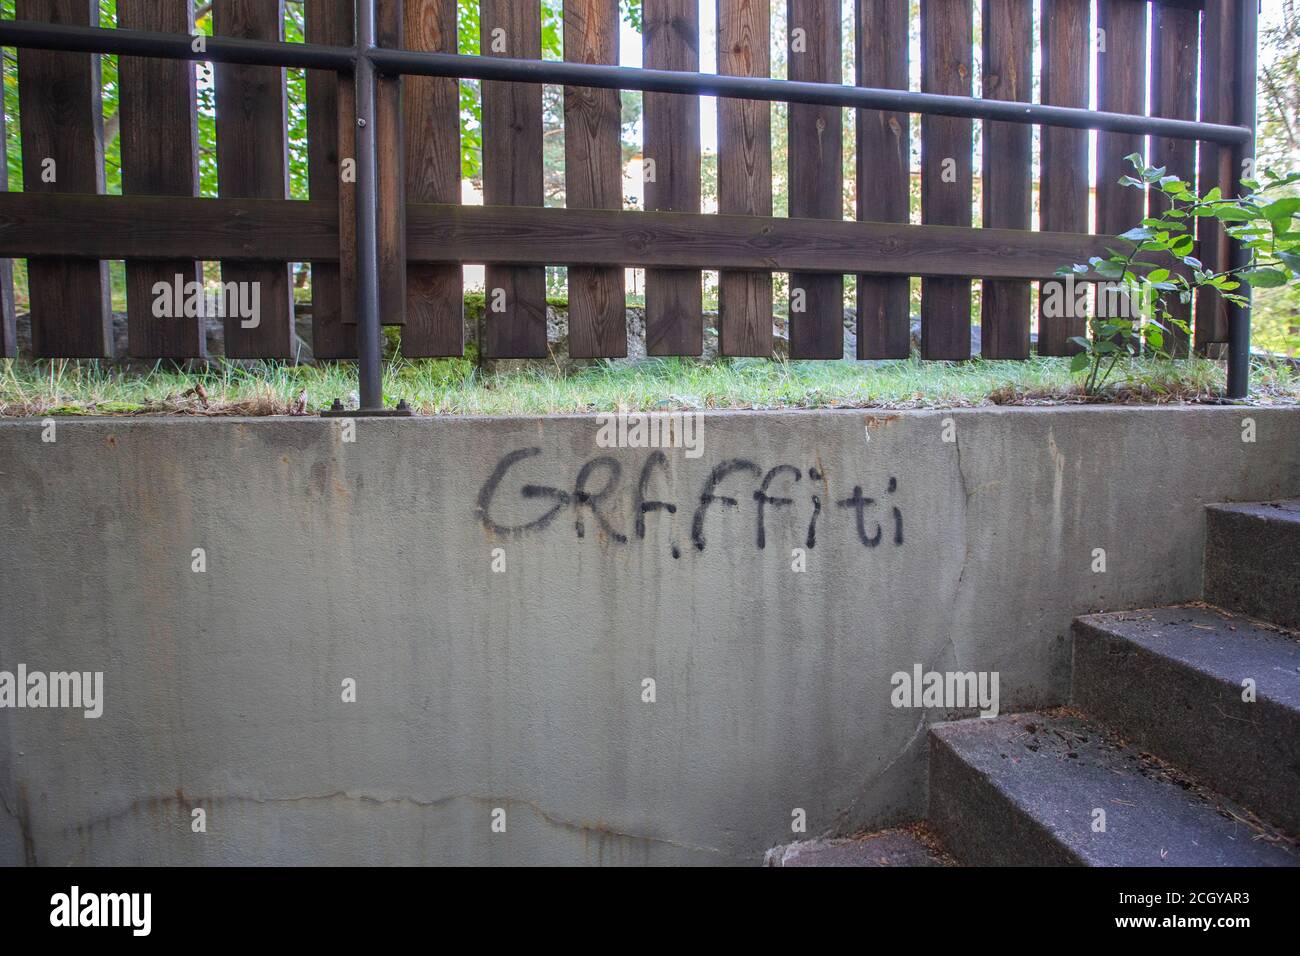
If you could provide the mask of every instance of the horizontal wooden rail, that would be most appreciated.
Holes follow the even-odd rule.
[[[535,265],[603,265],[1031,279],[1051,278],[1057,268],[1100,254],[1111,239],[1095,235],[947,226],[686,213],[530,207],[470,206],[414,203],[407,206],[407,257],[411,262]],[[332,261],[338,259],[338,208],[330,201],[228,199],[0,193],[0,257],[57,255],[104,259],[234,259],[280,261]]]
[[[338,203],[334,201],[19,193],[0,193],[0,256],[20,257],[53,255],[102,259],[192,258],[206,260],[336,261],[339,257]]]
[[[1085,235],[889,223],[662,212],[414,205],[408,207],[409,254],[417,258],[441,261],[593,265],[598,264],[656,267],[1015,278],[1047,278],[1061,266],[1103,253],[1108,238]]]

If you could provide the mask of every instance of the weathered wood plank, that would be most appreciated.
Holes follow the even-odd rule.
[[[653,163],[653,175],[645,184],[646,210],[698,212],[701,198],[701,158],[699,97],[647,92],[644,96],[644,147],[646,159]],[[703,349],[702,277],[698,269],[665,270],[647,269],[645,284],[646,312],[646,347],[649,355],[699,355]],[[697,0],[643,0],[643,63],[646,68],[696,72],[699,68],[699,34]]]
[[[44,257],[62,252],[90,258],[175,259],[274,261],[338,261],[338,208],[332,201],[86,195],[85,194],[0,193],[0,254]]]
[[[123,194],[194,196],[198,191],[197,140],[194,66],[192,62],[123,56],[119,61],[119,107]],[[206,356],[205,323],[203,316],[154,315],[155,287],[159,282],[168,287],[202,281],[200,262],[192,259],[178,259],[164,262],[127,261],[125,268],[129,354],[138,358],[189,358]],[[190,0],[117,0],[118,25],[122,28],[187,34],[194,31]]]
[[[31,193],[97,193],[103,191],[103,162],[99,56],[22,49],[18,51],[20,113],[25,191]],[[112,340],[107,263],[59,256],[28,260],[28,285],[34,355],[43,358],[83,358],[111,356]],[[98,25],[98,3],[93,0],[16,0],[16,19],[80,26]],[[78,252],[77,242],[71,242],[58,253]]]
[[[1098,108],[1103,111],[1142,115],[1146,110],[1147,4],[1124,0],[1098,0],[1098,24],[1105,46],[1098,53]],[[1101,131],[1097,140],[1096,231],[1103,235],[1118,235],[1138,225],[1145,214],[1146,198],[1142,190],[1118,185],[1118,180],[1134,170],[1125,157],[1135,152],[1147,156],[1145,135]]]
[[[217,108],[216,128],[219,194],[223,197],[282,199],[288,195],[285,74],[282,68],[219,64],[214,64]],[[292,287],[289,265],[227,259],[222,264],[222,281],[244,290],[249,305],[256,294],[257,315],[225,315],[225,355],[238,358],[289,358],[293,356]],[[213,34],[264,40],[282,40],[283,0],[215,0],[213,8]]]
[[[1199,67],[1199,14],[1194,10],[1158,4],[1153,11],[1152,62],[1152,115],[1180,119],[1195,119],[1197,112],[1196,96]],[[1152,164],[1165,166],[1169,175],[1176,175],[1194,186],[1196,181],[1196,142],[1153,137],[1151,143]],[[1175,324],[1170,323],[1164,339],[1164,349],[1177,356],[1187,355],[1190,336]],[[1166,303],[1172,320],[1190,325],[1192,316],[1191,304],[1181,303],[1177,296],[1169,296]],[[1158,188],[1149,191],[1151,215],[1159,215],[1170,207]],[[1180,264],[1179,271],[1190,278],[1190,270]]]
[[[1098,0],[1098,110],[1140,115],[1146,112],[1147,15],[1150,5],[1129,0]],[[1126,157],[1136,152],[1147,158],[1147,137],[1139,134],[1124,134],[1101,131],[1097,137],[1097,171],[1094,218],[1096,231],[1103,235],[1116,236],[1140,224],[1146,213],[1146,196],[1143,190],[1119,185],[1119,180],[1134,171]],[[1113,314],[1128,297],[1111,283],[1098,283],[1095,291],[1094,310],[1098,315]]]
[[[923,223],[968,226],[972,221],[972,120],[923,115],[921,156],[922,162],[921,197]],[[970,96],[972,91],[972,60],[973,26],[970,0],[921,0],[922,47],[922,89],[926,92]],[[971,348],[971,282],[963,279],[927,279],[922,282],[921,319],[921,354],[926,359],[968,360]]]
[[[1041,23],[1041,99],[1044,104],[1084,108],[1088,106],[1091,69],[1091,16],[1089,0],[1043,0]],[[1043,231],[1085,233],[1089,231],[1090,168],[1088,131],[1043,126],[1041,136],[1040,226]],[[1086,335],[1087,315],[1050,314],[1062,297],[1050,295],[1053,284],[1059,288],[1059,280],[1040,283],[1038,354],[1048,356],[1070,355],[1080,350],[1069,339]]]
[[[308,70],[306,76],[309,191],[313,200],[339,201],[341,172],[339,82],[351,82],[330,71]],[[312,354],[317,360],[355,358],[357,347],[355,326],[344,325],[345,315],[355,320],[353,303],[344,301],[338,262],[311,261],[312,305]],[[305,40],[310,43],[349,45],[353,42],[353,19],[352,0],[305,0]]]
[[[725,98],[718,101],[718,180],[719,210],[722,214],[771,216],[772,206],[771,111],[769,103]],[[767,357],[773,353],[773,281],[770,273],[726,270],[719,274],[719,350],[722,355]],[[770,76],[770,0],[718,0],[718,72],[729,76]]]
[[[542,127],[542,88],[536,84],[488,82],[482,83],[483,153],[483,188],[485,203],[541,206],[544,201]],[[485,355],[506,358],[543,357],[547,355],[545,273],[541,267],[488,267],[485,281],[487,297]],[[482,55],[541,59],[540,4],[515,0],[481,0]]]
[[[355,175],[339,181],[338,209],[339,221],[338,259],[340,286],[341,313],[343,322],[348,325],[356,325],[360,291],[357,279],[357,193]],[[340,161],[350,160],[355,170],[357,140],[355,79],[349,76],[340,76],[337,89],[338,101],[338,146]],[[353,350],[357,348],[355,328],[346,331],[353,340]]]
[[[859,109],[857,119],[858,220],[904,223],[909,222],[911,154],[909,114]],[[856,23],[856,81],[861,87],[907,89],[909,80],[909,6],[890,0],[858,0]],[[910,354],[910,279],[905,276],[878,277],[863,273],[858,275],[858,359],[907,358]]]
[[[1031,127],[1021,124],[987,122],[983,129],[983,226],[999,228],[1031,229],[1032,219]],[[982,29],[983,47],[983,98],[1030,102],[1032,90],[1033,8],[1023,0],[984,0]],[[1030,352],[1031,312],[1031,288],[1028,282],[1008,282],[992,279],[983,281],[981,313],[981,356],[993,359],[1028,359]]]
[[[16,310],[15,305],[12,260],[8,258],[0,258],[0,358],[12,358],[17,356]],[[3,97],[0,97],[0,191],[7,192],[9,188],[7,150],[3,144],[7,144],[6,131],[6,120]]]
[[[407,259],[405,249],[406,154],[404,149],[402,92],[405,81],[402,77],[378,75],[375,84],[375,145],[379,159],[377,173],[377,227],[376,236],[379,271],[378,276],[380,320],[383,325],[404,325],[406,318],[407,296]],[[418,4],[419,0],[376,0],[376,44],[384,48],[402,49],[404,44],[404,4]]]
[[[621,126],[621,104],[618,91],[578,87],[564,87],[566,203],[571,208],[622,209]],[[627,353],[625,286],[623,269],[598,267],[573,267],[568,271],[569,333],[569,355],[574,358],[625,357]],[[618,0],[563,0],[564,59],[572,62],[614,64],[618,62],[619,19]]]
[[[459,203],[461,199],[461,170],[459,128],[459,82],[451,79],[412,76],[403,79],[407,202]],[[460,265],[406,264],[406,323],[402,329],[401,350],[406,357],[462,356],[464,347],[463,271]],[[408,50],[457,53],[456,0],[405,0],[405,40]]]
[[[1235,109],[1235,83],[1232,66],[1235,61],[1234,41],[1238,25],[1238,3],[1234,0],[1206,0],[1201,32],[1201,61],[1200,120],[1204,122],[1233,123]],[[1228,342],[1227,302],[1214,291],[1200,291],[1196,296],[1194,342],[1197,352],[1217,354],[1219,344]],[[1200,180],[1198,187],[1202,193],[1219,186],[1225,196],[1237,195],[1241,171],[1233,169],[1233,150],[1205,142],[1200,147]],[[1230,260],[1229,238],[1217,219],[1203,216],[1197,220],[1198,255],[1207,269],[1220,272],[1228,268]]]
[[[973,275],[1011,279],[1042,279],[1052,276],[1062,262],[1081,261],[1103,252],[1108,239],[1084,234],[846,221],[830,221],[691,213],[653,213],[532,207],[408,204],[408,255],[413,262],[647,266],[667,269],[708,268],[958,277]],[[204,199],[0,193],[0,256],[43,255],[73,247],[87,257],[173,258],[179,255],[203,259],[241,258],[267,260],[332,261],[338,256],[338,214],[332,202]]]
[[[843,216],[842,112],[838,108],[791,104],[788,111],[789,173],[789,212],[792,217],[840,220]],[[791,359],[837,359],[843,356],[843,276],[791,273],[790,282],[789,346]],[[820,0],[788,0],[788,70],[791,81],[841,83],[841,5]]]

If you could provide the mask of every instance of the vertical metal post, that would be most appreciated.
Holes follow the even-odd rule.
[[[375,137],[375,67],[368,55],[375,41],[376,0],[355,0],[355,31],[356,53],[355,78],[357,173],[356,189],[357,321],[360,411],[382,410],[381,330],[379,312],[377,226],[377,155]]]
[[[1256,0],[1247,0],[1241,6],[1236,47],[1235,92],[1235,124],[1250,129],[1253,137],[1247,142],[1233,147],[1233,174],[1236,179],[1255,177],[1253,173],[1248,177],[1247,162],[1255,157],[1258,7]],[[1231,399],[1243,399],[1248,396],[1250,363],[1251,314],[1248,301],[1245,305],[1227,303],[1229,351],[1228,358],[1227,397]],[[1232,241],[1230,267],[1241,270],[1249,264],[1251,253],[1242,242]],[[1236,292],[1249,300],[1250,286],[1244,281]]]
[[[382,333],[380,317],[378,231],[378,166],[375,117],[376,105],[376,67],[370,56],[375,47],[376,25],[376,0],[355,0],[355,40],[354,55],[356,182],[355,212],[356,224],[357,348],[359,380],[359,407],[355,410],[346,409],[338,398],[322,415],[331,417],[408,416],[413,413],[404,400],[394,409],[385,408],[383,402]]]

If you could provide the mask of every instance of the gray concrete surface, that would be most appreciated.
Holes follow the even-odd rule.
[[[1204,568],[1206,598],[1217,605],[1300,630],[1300,499],[1213,506],[1207,510],[1207,543]]]
[[[1072,704],[1121,733],[1128,742],[1189,772],[1200,781],[1233,798],[1290,833],[1300,834],[1300,634],[1275,629],[1242,617],[1199,605],[1086,616],[1075,621]],[[1248,679],[1253,683],[1248,701],[1242,683]]]
[[[766,854],[765,865],[769,867],[920,867],[951,866],[956,864],[927,832],[925,842],[912,829],[894,828],[850,838],[837,838],[803,841],[771,848]]]
[[[1002,712],[1062,702],[1069,696],[1070,620],[1077,614],[1193,599],[1200,593],[1205,502],[1271,499],[1300,493],[1300,411],[1288,408],[1082,408],[707,414],[700,458],[669,448],[646,493],[678,508],[646,512],[644,538],[635,533],[634,496],[650,450],[598,448],[595,418],[360,420],[349,444],[336,420],[61,420],[51,444],[36,421],[0,423],[0,669],[104,671],[104,713],[0,708],[0,863],[760,863],[768,846],[914,819],[925,811],[926,724],[950,714],[891,707],[891,674],[913,668],[999,671]],[[583,465],[607,455],[622,469],[617,488],[595,502],[608,528],[572,500]],[[711,468],[739,459],[751,463],[723,480],[701,522],[703,551],[691,533]],[[482,521],[483,487],[506,455],[539,449],[506,471]],[[760,477],[781,463],[767,496],[764,547],[757,544]],[[613,468],[589,467],[585,492],[598,496]],[[547,528],[504,530],[560,506]],[[865,511],[861,543],[853,487],[876,502]],[[193,548],[206,549],[207,572],[191,571]],[[807,572],[791,571],[794,547],[805,547]],[[1256,420],[1256,442],[1242,442],[1242,418]],[[656,703],[642,702],[642,679],[656,680]],[[356,703],[340,700],[343,680],[357,681]],[[1094,548],[1106,549],[1107,572],[1093,573]],[[207,832],[191,832],[193,810],[205,810]],[[806,547],[815,498],[820,501],[813,548]],[[791,833],[794,809],[805,811],[806,833]],[[505,810],[506,833],[491,832],[495,808]],[[903,542],[895,544],[894,507],[902,514]],[[505,572],[493,573],[493,549],[503,550]]]
[[[1273,831],[1251,825],[1244,810],[1144,753],[1101,725],[1071,715],[1029,713],[941,724],[931,729],[930,802],[927,817],[943,845],[964,865],[1043,865],[1215,867],[1300,866],[1300,855]]]

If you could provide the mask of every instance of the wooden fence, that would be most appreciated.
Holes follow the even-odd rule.
[[[644,94],[644,155],[655,166],[642,211],[624,211],[618,91],[566,86],[564,96],[566,208],[543,208],[542,86],[533,82],[482,81],[483,206],[461,205],[458,80],[388,72],[376,84],[373,134],[377,148],[378,264],[382,322],[401,325],[406,356],[459,356],[463,350],[462,263],[485,264],[489,304],[482,352],[495,358],[547,355],[545,265],[568,266],[570,351],[574,357],[621,357],[626,349],[623,267],[645,267],[646,345],[651,355],[697,355],[704,342],[701,269],[719,269],[719,348],[724,355],[771,355],[774,271],[790,273],[789,352],[794,359],[842,358],[845,274],[857,275],[857,358],[895,358],[909,355],[909,277],[921,279],[921,353],[928,359],[965,359],[971,354],[972,280],[981,280],[982,355],[1020,360],[1031,355],[1032,283],[1105,248],[1089,231],[1092,201],[1097,234],[1111,235],[1137,225],[1152,197],[1116,185],[1130,152],[1146,153],[1201,189],[1235,190],[1234,149],[1202,141],[1102,130],[1091,170],[1087,129],[1042,126],[1038,230],[1033,230],[1032,127],[1022,122],[982,121],[982,228],[973,228],[973,118],[927,113],[920,123],[921,225],[910,224],[911,130],[907,112],[857,110],[857,222],[843,219],[842,109],[796,102],[789,106],[789,217],[773,217],[771,110],[762,100],[721,99],[718,108],[718,214],[702,214],[699,97],[661,92]],[[202,318],[156,316],[156,283],[198,279],[201,261],[220,261],[223,281],[259,284],[260,321],[250,328],[236,316],[224,320],[227,356],[291,358],[294,326],[289,262],[312,263],[312,343],[318,359],[356,355],[356,185],[348,175],[357,134],[353,80],[346,71],[309,69],[307,92],[310,201],[287,199],[285,77],[282,67],[220,61],[215,67],[218,198],[198,198],[194,66],[186,60],[120,56],[122,197],[105,197],[97,54],[22,48],[18,58],[24,191],[0,195],[0,256],[27,257],[33,348],[38,357],[108,357],[112,344],[106,259],[125,259],[130,355],[182,359],[205,354]],[[1243,0],[1098,0],[1096,23],[1085,0],[922,0],[919,10],[921,91],[1029,103],[1034,89],[1033,32],[1041,39],[1040,102],[1086,108],[1095,78],[1098,110],[1240,126],[1238,37]],[[378,47],[540,60],[542,24],[538,0],[481,0],[482,47],[457,51],[456,0],[377,0]],[[910,76],[907,0],[857,0],[853,82],[862,87],[906,90]],[[789,80],[841,83],[842,21],[837,0],[787,0]],[[770,0],[717,0],[719,74],[760,78],[770,74]],[[694,72],[700,69],[698,0],[644,0],[642,43],[646,68]],[[564,0],[564,60],[589,64],[618,63],[619,0]],[[215,0],[215,35],[282,40],[280,0]],[[118,0],[119,28],[189,34],[193,29],[190,0]],[[353,43],[353,0],[304,0],[308,44],[347,47]],[[18,20],[95,26],[95,0],[17,0]],[[1225,304],[1206,295],[1195,306],[1196,345],[1202,348],[1228,340]],[[1067,355],[1085,320],[1039,316],[1038,353]],[[1224,268],[1231,250],[1215,219],[1198,219],[1199,256],[1209,267]],[[0,274],[4,355],[15,354],[13,300],[8,263]],[[982,15],[981,85],[975,84],[974,10]]]

